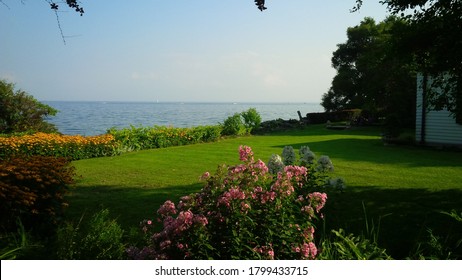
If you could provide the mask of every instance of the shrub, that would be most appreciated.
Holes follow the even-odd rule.
[[[58,259],[89,260],[112,260],[123,259],[125,252],[125,246],[123,243],[123,236],[124,232],[115,220],[109,218],[109,210],[105,209],[94,214],[89,221],[83,222],[83,216],[77,224],[67,223],[58,230]]]
[[[199,126],[191,128],[180,128],[160,126],[148,127],[136,127],[132,126],[129,128],[120,129],[112,128],[107,132],[114,137],[116,142],[119,143],[122,150],[129,151],[151,149],[175,146],[192,144],[204,142],[210,142],[218,140],[221,136],[221,126]]]
[[[223,135],[234,136],[239,136],[251,133],[259,129],[261,122],[261,117],[255,108],[251,108],[246,111],[240,113],[236,113],[226,119],[223,124],[223,132],[222,130]]]
[[[224,122],[222,126],[223,126],[222,133],[223,135],[232,136],[238,136],[245,135],[247,131],[245,126],[239,113],[235,113],[235,114],[227,118]]]
[[[20,219],[26,228],[32,228],[37,231],[42,232],[47,232],[54,229],[54,228],[63,216],[63,211],[67,204],[65,203],[64,196],[68,189],[68,185],[73,183],[74,169],[66,159],[40,156],[35,156],[26,158],[11,158],[7,160],[0,161],[0,214],[3,226],[8,229],[14,228],[18,219]]]
[[[259,128],[261,123],[261,117],[260,115],[255,108],[251,108],[246,111],[242,112],[241,115],[244,121],[244,126],[246,127],[247,133],[251,133]]]
[[[319,185],[315,185],[308,168],[301,166],[285,166],[282,171],[275,174],[270,173],[265,163],[260,160],[255,160],[251,148],[241,146],[239,150],[241,164],[234,166],[221,165],[213,176],[206,172],[202,177],[205,181],[205,185],[201,191],[182,198],[177,205],[168,200],[157,210],[158,220],[164,228],[159,232],[154,232],[155,219],[144,220],[141,225],[143,230],[150,238],[147,245],[141,248],[131,247],[127,249],[130,258],[140,259],[316,259],[318,249],[315,244],[315,223],[322,215],[321,211],[326,202],[327,195],[318,190]]]

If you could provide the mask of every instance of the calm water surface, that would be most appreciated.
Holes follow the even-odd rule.
[[[132,126],[151,126],[158,125],[162,126],[189,127],[203,125],[215,125],[222,122],[231,115],[254,108],[258,111],[264,121],[278,119],[298,119],[297,111],[301,112],[303,116],[310,112],[323,112],[322,106],[315,103],[151,103],[117,102],[71,102],[49,101],[45,103],[60,111],[57,115],[48,119],[48,121],[55,124],[61,133],[72,135],[97,135],[105,133],[111,127],[123,128]]]

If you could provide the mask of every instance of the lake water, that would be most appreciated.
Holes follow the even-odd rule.
[[[261,116],[263,121],[278,119],[299,119],[297,111],[300,111],[303,116],[311,112],[323,112],[323,107],[316,103],[158,103],[114,102],[71,102],[49,101],[43,103],[47,104],[60,111],[57,115],[46,119],[51,123],[55,124],[61,133],[72,135],[95,135],[104,134],[111,127],[123,128],[132,126],[152,126],[157,125],[161,126],[190,127],[202,125],[216,125],[235,113],[240,113],[254,107]]]

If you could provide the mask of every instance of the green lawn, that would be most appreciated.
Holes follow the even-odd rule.
[[[228,139],[217,142],[128,153],[117,157],[89,159],[74,162],[78,174],[77,183],[69,197],[70,205],[68,212],[69,219],[78,219],[84,212],[91,213],[103,207],[108,208],[124,228],[136,227],[141,220],[153,217],[160,204],[169,199],[175,201],[180,197],[201,188],[200,175],[206,171],[214,172],[218,164],[238,164],[238,147],[243,144],[252,147],[256,157],[266,162],[273,153],[280,154],[284,146],[290,145],[296,148],[306,144],[318,155],[329,155],[335,166],[334,176],[343,177],[347,184],[346,192],[330,194],[325,212],[326,216],[325,223],[327,228],[342,228],[358,234],[365,230],[366,214],[370,226],[373,221],[376,226],[381,217],[379,241],[396,259],[408,256],[416,241],[426,236],[427,226],[444,235],[456,230],[451,220],[437,211],[455,209],[462,213],[462,152],[446,151],[406,146],[385,146],[380,139],[380,130],[373,128],[358,128],[342,131],[327,130],[322,126],[310,126],[305,129],[262,136],[253,136]]]

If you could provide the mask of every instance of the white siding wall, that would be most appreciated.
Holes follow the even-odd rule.
[[[458,145],[462,145],[462,125],[457,124],[454,119],[446,109],[441,111],[427,111],[426,115],[425,142],[429,144]],[[423,77],[419,74],[417,77],[417,87],[416,132],[416,140],[418,143],[421,139],[422,115],[422,91]]]

